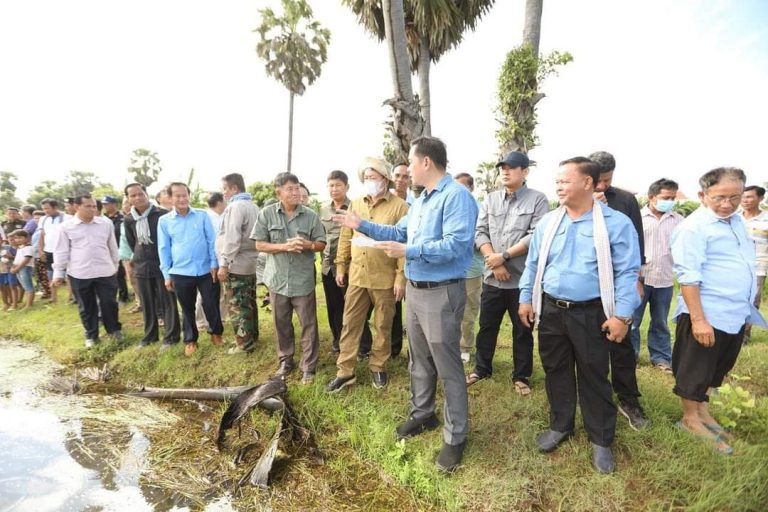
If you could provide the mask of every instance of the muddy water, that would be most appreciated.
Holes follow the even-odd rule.
[[[46,387],[53,377],[63,370],[30,345],[0,340],[0,511],[118,511],[187,510],[183,500],[143,484],[141,476],[148,468],[147,457],[150,446],[149,433],[171,428],[181,418],[151,401],[99,394],[65,394],[49,392]],[[205,510],[232,510],[225,498],[214,498]]]

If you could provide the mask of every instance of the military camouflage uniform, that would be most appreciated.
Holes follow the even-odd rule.
[[[256,275],[238,275],[229,273],[226,285],[230,291],[229,306],[230,321],[236,336],[236,344],[246,351],[254,350],[255,341],[259,339],[258,312],[256,304],[257,282]]]

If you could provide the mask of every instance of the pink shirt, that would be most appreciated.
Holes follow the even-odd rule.
[[[118,249],[114,235],[114,226],[111,220],[98,216],[88,223],[84,222],[76,215],[61,225],[57,242],[54,252],[54,278],[63,278],[66,274],[79,279],[90,279],[115,275],[119,264]]]

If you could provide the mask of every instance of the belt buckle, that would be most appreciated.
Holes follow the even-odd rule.
[[[555,305],[560,308],[563,309],[570,309],[571,302],[563,300],[559,299],[555,299]]]

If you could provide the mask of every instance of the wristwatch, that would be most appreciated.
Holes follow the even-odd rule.
[[[626,325],[628,326],[632,325],[633,321],[633,319],[632,317],[628,317],[614,316],[616,318],[621,321]]]
[[[511,258],[511,256],[508,251],[504,251],[502,254],[504,261],[509,261]]]

